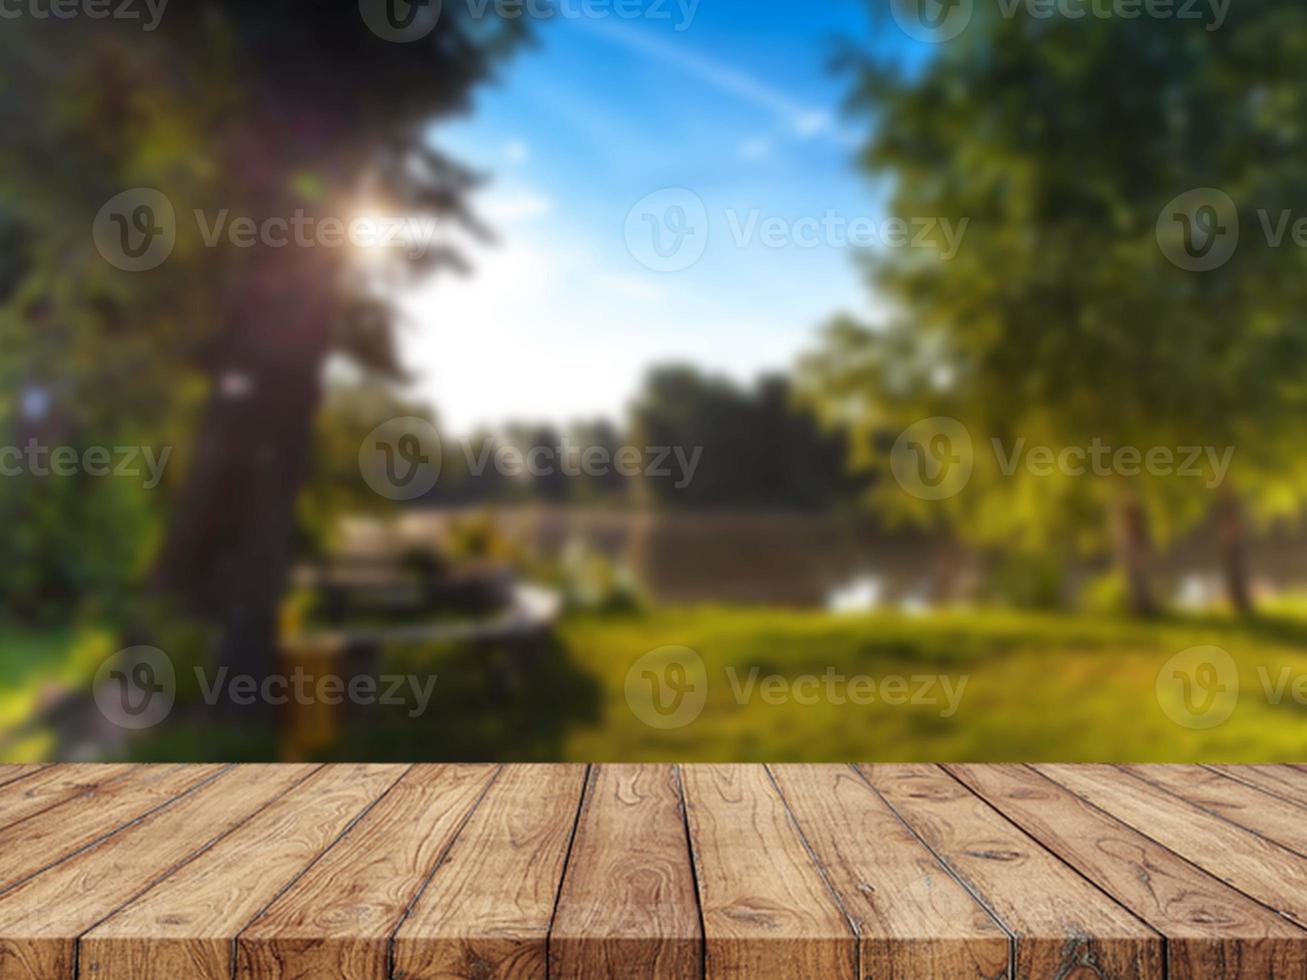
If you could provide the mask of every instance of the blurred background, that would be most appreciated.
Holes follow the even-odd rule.
[[[9,759],[1293,761],[1307,744],[1307,170],[1307,9],[1291,0],[822,0],[301,0],[14,0],[0,27],[0,754]]]

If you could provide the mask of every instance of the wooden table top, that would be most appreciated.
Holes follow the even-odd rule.
[[[0,978],[195,978],[662,977],[819,978],[1078,977],[1307,977],[1307,770],[1294,766],[838,765],[361,765],[0,766]]]

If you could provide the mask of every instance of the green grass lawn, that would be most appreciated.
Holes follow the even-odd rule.
[[[599,681],[598,721],[570,727],[563,743],[566,758],[585,760],[1010,761],[1301,761],[1307,758],[1307,706],[1294,700],[1292,681],[1307,676],[1307,618],[1286,614],[1244,624],[1222,619],[1174,619],[1145,623],[1101,617],[962,611],[917,617],[884,613],[849,615],[728,608],[659,609],[627,617],[576,616],[563,624],[562,639],[575,669]],[[1238,668],[1238,703],[1226,722],[1200,731],[1172,721],[1157,698],[1157,674],[1175,653],[1208,643],[1228,651]],[[708,696],[700,714],[685,726],[661,731],[642,722],[626,699],[627,670],[647,651],[667,645],[691,647],[704,664]],[[767,703],[761,696],[761,678],[775,673],[790,682],[804,674],[824,678],[829,668],[842,676],[864,675],[878,683],[888,676],[947,676],[955,693],[966,678],[956,710],[948,718],[941,687],[932,688],[941,704],[830,703],[823,680],[815,704]],[[758,681],[741,704],[739,695],[755,666]],[[1289,678],[1278,705],[1265,692]],[[906,696],[922,690],[923,681],[909,681]],[[811,700],[812,682],[798,692]]]
[[[89,630],[77,631],[71,628],[37,629],[3,626],[0,630],[0,758],[7,762],[39,760],[48,756],[53,744],[46,733],[36,730],[17,737],[14,733],[38,712],[73,690],[85,688],[100,662],[112,649],[110,636]]]
[[[656,608],[628,614],[572,613],[562,620],[557,643],[524,666],[497,648],[419,645],[387,649],[378,669],[398,676],[435,677],[430,703],[417,712],[407,703],[343,719],[341,737],[318,755],[324,759],[491,761],[913,761],[1305,761],[1307,753],[1307,614],[1287,610],[1245,623],[1214,617],[1137,622],[1121,618],[965,610],[916,616],[894,613],[851,615],[736,607]],[[20,721],[46,693],[89,676],[103,652],[88,638],[0,633],[0,720]],[[1186,728],[1175,720],[1184,701],[1173,683],[1158,698],[1158,677],[1174,677],[1172,656],[1207,644],[1228,651],[1236,677],[1224,677],[1237,702],[1222,723],[1203,729]],[[204,727],[192,732],[179,714],[177,725],[159,728],[133,745],[132,758],[214,760],[277,758],[276,733]],[[692,687],[706,693],[700,711],[691,696],[668,729],[651,726],[649,668],[661,683],[681,679],[644,657],[661,647],[691,648],[701,661]],[[37,757],[44,749],[33,744],[6,752],[9,759]]]

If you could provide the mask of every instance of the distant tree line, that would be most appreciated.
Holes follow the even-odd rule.
[[[651,369],[622,426],[602,417],[562,427],[541,422],[519,422],[461,437],[442,432],[441,470],[437,483],[415,506],[463,506],[530,502],[614,506],[643,505],[664,508],[825,509],[853,503],[861,483],[848,473],[844,437],[825,432],[808,411],[795,403],[788,378],[772,374],[746,386],[681,364]],[[359,481],[356,460],[359,442],[381,421],[403,415],[426,417],[440,430],[438,417],[425,407],[398,399],[376,385],[334,387],[318,425],[317,471],[302,499],[301,514],[317,533],[328,534],[331,515],[385,506]],[[633,451],[647,466],[640,468],[616,464],[622,450]]]

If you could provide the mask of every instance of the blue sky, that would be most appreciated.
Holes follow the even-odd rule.
[[[756,238],[741,246],[738,230],[751,213],[790,221],[835,212],[847,217],[881,217],[881,198],[851,163],[864,123],[841,116],[848,81],[827,68],[839,37],[869,44],[873,17],[862,0],[701,0],[688,21],[670,0],[666,19],[562,17],[535,25],[537,42],[504,67],[500,81],[479,91],[473,112],[434,131],[436,144],[492,176],[475,203],[501,239],[494,247],[468,249],[476,272],[466,280],[444,278],[422,286],[404,301],[411,323],[403,335],[406,361],[419,377],[416,392],[431,399],[453,432],[525,418],[557,421],[601,415],[619,417],[651,363],[686,360],[743,379],[786,365],[813,340],[817,327],[839,308],[867,312],[871,304],[848,247],[768,247]],[[689,268],[669,273],[645,267],[628,246],[627,218],[637,201],[665,188],[686,189],[702,201],[707,221],[707,251]],[[875,28],[883,43],[896,43],[883,25]]]

